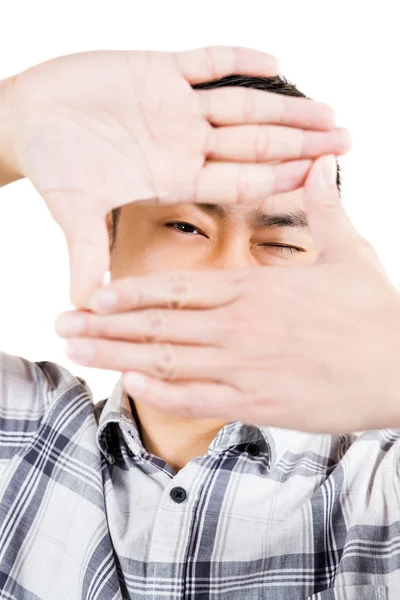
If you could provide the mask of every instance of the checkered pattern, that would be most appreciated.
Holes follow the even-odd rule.
[[[95,405],[85,382],[64,368],[49,362],[32,362],[0,352],[0,600],[304,600],[398,600],[400,596],[400,496],[399,467],[400,430],[386,430],[336,436],[309,434],[234,422],[222,428],[211,443],[207,455],[194,458],[177,474],[162,460],[145,452],[126,396],[119,380],[110,398]],[[184,502],[176,502],[170,494],[178,486],[187,493]]]

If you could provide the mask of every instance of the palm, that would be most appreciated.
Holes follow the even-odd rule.
[[[47,203],[54,217],[65,226],[74,203],[77,211],[83,212],[82,198],[92,198],[104,214],[116,206],[157,195],[173,198],[181,184],[181,191],[194,180],[204,163],[204,147],[210,125],[202,115],[195,92],[179,71],[171,54],[135,52],[92,52],[81,55],[73,55],[54,60],[25,72],[21,78],[20,87],[30,86],[30,115],[34,110],[35,120],[25,120],[22,105],[20,115],[16,114],[21,135],[17,135],[19,159],[25,175],[29,177]],[[79,71],[75,63],[79,57]]]

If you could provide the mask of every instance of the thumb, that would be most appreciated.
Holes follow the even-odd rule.
[[[65,234],[68,247],[70,271],[70,299],[71,303],[78,307],[88,307],[89,300],[95,291],[104,284],[104,277],[109,268],[110,259],[109,252],[109,239],[105,219],[102,215],[94,217],[90,223],[90,227],[84,228],[78,227],[74,233]]]
[[[337,184],[337,164],[335,155],[326,155],[315,160],[307,176],[304,187],[304,205],[315,246],[319,253],[319,260],[326,262],[335,262],[343,260],[348,256],[360,236],[354,227],[342,205],[339,190]]]

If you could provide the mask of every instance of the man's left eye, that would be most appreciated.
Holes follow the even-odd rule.
[[[299,253],[304,251],[303,249],[292,246],[283,245],[277,244],[262,244],[262,247],[269,247],[278,248],[279,251],[285,253],[283,252],[288,252],[291,254]]]
[[[194,235],[202,234],[202,232],[198,229],[189,223],[185,222],[169,222],[171,223],[166,223],[166,227],[173,228],[182,233]]]

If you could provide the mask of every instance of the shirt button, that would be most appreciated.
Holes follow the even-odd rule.
[[[181,503],[184,502],[187,496],[186,491],[181,487],[176,487],[171,490],[170,494],[171,498],[177,503]]]
[[[259,454],[259,447],[257,444],[251,443],[250,442],[247,449],[250,455],[255,456]]]

